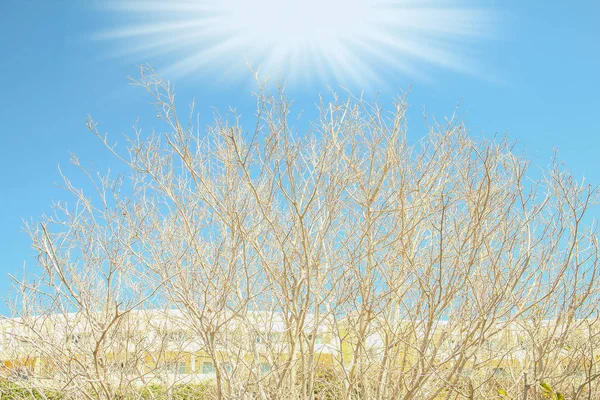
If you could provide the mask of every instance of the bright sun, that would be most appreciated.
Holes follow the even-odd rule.
[[[170,76],[208,74],[223,81],[235,82],[248,76],[247,65],[260,66],[261,74],[271,76],[283,76],[292,84],[317,80],[340,84],[358,84],[364,87],[379,83],[382,71],[404,74],[417,79],[427,79],[422,66],[429,65],[469,73],[474,72],[469,58],[465,56],[465,46],[490,32],[491,18],[487,11],[472,8],[452,6],[448,0],[177,0],[116,1],[108,2],[108,8],[124,17],[122,24],[99,35],[101,39],[117,40],[121,47],[117,55],[132,54],[158,65]]]

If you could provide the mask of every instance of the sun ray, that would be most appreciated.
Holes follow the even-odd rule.
[[[491,12],[444,0],[421,2],[405,0],[174,0],[118,1],[112,0],[101,7],[121,17],[117,26],[95,35],[95,39],[119,42],[123,47],[115,55],[134,54],[145,57],[167,73],[179,76],[210,73],[247,76],[247,62],[260,66],[263,74],[273,77],[285,76],[291,85],[301,81],[326,81],[337,84],[359,84],[368,86],[379,83],[382,66],[388,71],[427,81],[422,66],[427,65],[469,74],[475,71],[464,50],[468,45],[490,35],[492,23]]]

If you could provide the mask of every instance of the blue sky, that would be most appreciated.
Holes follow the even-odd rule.
[[[86,129],[85,120],[89,113],[99,122],[100,129],[118,139],[122,132],[129,132],[137,117],[141,118],[140,126],[147,130],[161,126],[154,118],[148,98],[141,89],[127,86],[127,75],[135,76],[137,65],[147,62],[164,71],[176,86],[179,105],[183,107],[195,96],[203,125],[209,123],[213,106],[224,111],[232,105],[250,120],[252,113],[251,85],[239,84],[240,74],[229,84],[216,68],[201,66],[186,73],[168,68],[186,48],[177,53],[160,51],[132,53],[126,51],[133,44],[107,33],[140,23],[141,14],[118,13],[94,3],[69,0],[0,2],[0,75],[3,79],[0,100],[0,133],[2,141],[0,163],[0,296],[5,297],[11,287],[7,274],[21,275],[24,263],[28,271],[36,272],[28,237],[22,231],[23,219],[37,218],[50,210],[51,201],[66,198],[54,183],[60,180],[58,165],[67,167],[70,153],[75,153],[84,162],[105,170],[114,162],[101,145]],[[424,73],[424,77],[417,77],[388,65],[374,65],[373,72],[381,79],[377,83],[349,81],[348,86],[355,90],[365,89],[368,95],[379,89],[381,102],[388,103],[397,90],[411,88],[409,130],[415,137],[423,133],[422,109],[439,118],[452,113],[456,105],[462,100],[459,114],[475,134],[507,133],[519,142],[537,167],[547,165],[556,146],[559,156],[576,177],[584,176],[592,184],[600,184],[600,126],[596,120],[600,109],[600,29],[597,24],[600,8],[598,1],[579,1],[576,8],[567,2],[534,0],[526,1],[506,0],[481,2],[469,1],[470,6],[485,7],[491,25],[485,34],[461,39],[464,54],[468,54],[471,70],[467,72],[420,61],[411,62],[415,69]],[[310,117],[319,92],[326,92],[326,84],[336,85],[336,77],[313,79],[309,73],[301,84],[291,85],[288,93],[296,102],[296,111],[306,110]],[[218,36],[207,36],[201,40],[217,42]],[[226,50],[232,55],[242,50],[234,48]],[[0,304],[0,313],[6,312],[6,307]]]

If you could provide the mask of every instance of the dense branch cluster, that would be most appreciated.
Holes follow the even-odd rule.
[[[407,141],[404,98],[400,97],[390,111],[352,96],[320,104],[320,117],[307,134],[300,134],[289,124],[290,104],[280,89],[273,96],[260,84],[257,96],[257,126],[248,133],[235,118],[233,123],[219,118],[207,130],[181,122],[170,85],[145,68],[139,82],[156,100],[158,116],[167,124],[168,133],[145,136],[137,129],[127,140],[127,151],[112,145],[90,119],[89,128],[130,172],[118,177],[97,175],[83,168],[93,188],[83,191],[65,177],[64,184],[75,202],[55,204],[55,214],[27,227],[37,254],[41,273],[18,284],[22,295],[13,319],[2,322],[4,375],[27,393],[58,393],[65,398],[171,398],[186,388],[202,399],[421,399],[542,398],[544,381],[571,399],[598,398],[598,352],[598,235],[588,213],[597,200],[597,189],[577,181],[555,163],[537,180],[528,179],[528,164],[507,140],[474,139],[454,117],[428,127],[428,133],[415,143]]]

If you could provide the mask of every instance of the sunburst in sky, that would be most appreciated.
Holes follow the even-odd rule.
[[[491,34],[492,19],[489,11],[447,0],[158,0],[112,0],[101,7],[119,16],[117,25],[95,36],[100,39],[115,42],[115,56],[133,55],[153,64],[169,77],[201,76],[224,82],[237,82],[250,76],[247,67],[259,68],[262,76],[283,77],[292,84],[320,81],[331,83],[367,86],[380,83],[382,74],[403,74],[412,79],[426,80],[434,67],[472,74],[477,72],[469,52],[470,46]]]

